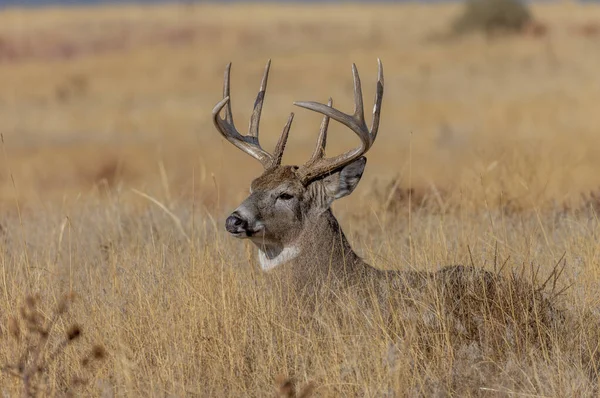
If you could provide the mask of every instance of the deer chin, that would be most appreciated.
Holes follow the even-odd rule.
[[[248,235],[244,237],[251,241],[259,250],[268,252],[270,257],[274,256],[274,255],[282,250],[288,246],[292,246],[292,242],[284,242],[278,237],[270,233],[263,228],[261,230],[256,232]]]

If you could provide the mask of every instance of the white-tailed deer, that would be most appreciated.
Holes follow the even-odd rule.
[[[471,325],[478,323],[470,314],[477,306],[480,315],[491,307],[486,297],[497,306],[509,299],[530,297],[522,302],[525,314],[538,309],[531,302],[541,302],[539,292],[528,284],[506,284],[508,280],[477,267],[448,266],[436,272],[400,271],[386,271],[375,268],[363,261],[352,249],[331,210],[332,201],[351,194],[361,179],[366,163],[365,155],[376,139],[379,125],[384,86],[382,63],[378,60],[378,76],[372,124],[369,129],[365,121],[360,78],[356,66],[352,66],[354,82],[354,113],[346,114],[332,107],[332,99],[327,105],[314,102],[294,102],[295,105],[324,114],[314,153],[303,166],[280,165],[294,114],[290,115],[273,153],[268,153],[259,144],[259,125],[270,65],[270,60],[266,67],[250,121],[248,135],[241,135],[234,125],[230,99],[230,63],[225,70],[223,98],[213,109],[214,124],[220,133],[231,143],[260,162],[266,171],[251,183],[250,196],[226,219],[226,229],[232,236],[251,240],[258,248],[260,265],[265,272],[276,268],[289,270],[296,285],[307,294],[324,282],[360,288],[367,286],[375,288],[380,300],[386,301],[394,291],[412,295],[411,291],[418,290],[429,281],[435,281],[434,285],[442,288],[442,297],[453,311]],[[360,138],[360,147],[330,158],[325,156],[329,118],[340,122]],[[224,110],[224,119],[219,115]]]
[[[384,86],[383,67],[378,59],[378,77],[372,123],[370,129],[365,122],[361,84],[356,65],[351,66],[354,82],[354,114],[346,114],[332,107],[332,99],[327,105],[314,102],[293,102],[298,106],[324,114],[315,150],[309,160],[302,166],[280,165],[294,115],[291,114],[272,154],[264,150],[259,143],[259,125],[271,61],[267,63],[251,117],[248,135],[242,135],[234,125],[231,108],[230,91],[230,75],[231,63],[227,65],[224,78],[223,98],[213,109],[213,120],[218,131],[231,143],[260,162],[266,171],[251,183],[251,195],[226,219],[226,229],[232,236],[251,240],[258,248],[260,265],[265,272],[280,267],[291,268],[300,281],[331,280],[357,282],[369,277],[388,277],[399,273],[395,271],[384,271],[373,267],[363,261],[352,249],[331,210],[332,201],[348,195],[357,187],[366,165],[365,155],[372,146],[377,136],[379,125]],[[360,146],[342,154],[329,158],[324,155],[330,118],[343,124],[360,138]],[[224,119],[219,115],[224,109]]]
[[[345,281],[386,273],[367,264],[353,251],[330,208],[333,201],[350,194],[358,185],[366,164],[365,154],[372,146],[377,136],[384,86],[382,65],[380,61],[373,119],[370,129],[365,122],[360,79],[355,65],[353,65],[355,108],[353,115],[347,115],[333,108],[331,99],[328,105],[312,102],[294,102],[295,105],[324,114],[316,147],[310,159],[303,166],[292,166],[280,165],[294,114],[290,115],[273,153],[268,153],[259,145],[259,125],[270,66],[270,60],[265,70],[250,122],[248,135],[241,135],[233,124],[230,96],[230,64],[226,67],[223,98],[213,109],[214,124],[222,135],[235,146],[261,162],[266,171],[251,183],[251,195],[226,219],[226,230],[235,237],[250,239],[258,248],[260,265],[265,272],[280,267],[292,268],[297,280],[306,283],[310,281],[330,279]],[[325,157],[328,125],[330,118],[340,122],[352,130],[360,139],[360,146],[343,154],[329,158]],[[224,118],[219,117],[224,108]]]

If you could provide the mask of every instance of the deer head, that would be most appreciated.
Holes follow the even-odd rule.
[[[317,219],[337,224],[330,211],[333,200],[349,195],[358,185],[366,164],[365,155],[376,139],[379,124],[383,90],[383,72],[381,63],[378,59],[378,78],[372,124],[369,130],[365,122],[360,78],[356,66],[352,66],[355,105],[353,114],[346,114],[332,107],[331,98],[327,105],[315,102],[293,102],[298,106],[324,114],[315,150],[309,160],[303,166],[280,165],[294,115],[291,113],[272,154],[264,150],[259,143],[259,125],[271,61],[267,63],[250,121],[248,135],[241,135],[234,125],[231,108],[230,91],[230,63],[225,69],[223,99],[213,108],[213,120],[218,131],[231,143],[260,162],[266,171],[251,183],[250,195],[226,220],[226,230],[235,237],[249,239],[258,246],[262,269],[270,269],[300,255],[307,241],[307,234],[315,235]],[[326,158],[325,153],[328,126],[330,118],[342,123],[360,138],[360,146],[337,156]],[[219,115],[224,109],[224,119]],[[323,218],[323,214],[331,216]]]

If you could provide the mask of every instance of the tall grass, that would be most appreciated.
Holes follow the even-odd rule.
[[[364,306],[364,298],[352,291],[340,292],[334,302],[320,302],[315,313],[283,296],[282,283],[259,272],[250,248],[229,240],[204,210],[192,214],[193,202],[173,206],[171,212],[182,220],[190,242],[174,226],[172,217],[152,203],[139,202],[133,194],[110,194],[106,199],[93,199],[28,214],[20,225],[16,218],[5,217],[2,259],[4,307],[1,324],[6,325],[21,299],[34,289],[45,302],[56,302],[68,288],[82,293],[72,310],[90,342],[102,342],[109,354],[86,393],[120,395],[245,395],[260,396],[277,393],[277,378],[293,378],[300,387],[312,382],[314,393],[321,396],[354,395],[426,395],[451,393],[461,395],[506,394],[513,392],[551,396],[591,396],[595,392],[598,344],[596,239],[600,225],[590,211],[467,214],[456,211],[442,216],[416,210],[411,235],[413,260],[404,217],[367,212],[339,212],[356,248],[377,267],[433,270],[450,263],[470,264],[507,275],[514,272],[524,281],[536,280],[539,287],[559,263],[564,269],[555,291],[562,294],[551,302],[568,322],[568,328],[543,321],[545,314],[524,311],[531,290],[517,291],[512,296],[510,286],[486,301],[480,291],[484,305],[502,312],[501,317],[479,318],[478,333],[489,333],[490,341],[455,327],[442,296],[433,291],[415,296],[399,292],[389,319],[376,307]],[[52,368],[47,381],[55,392],[65,384],[61,370]],[[479,311],[478,302],[465,299],[452,304],[457,311]],[[19,385],[6,374],[2,384],[6,392],[17,392]],[[512,333],[493,319],[518,320]],[[77,360],[68,363],[68,375],[81,371]],[[11,344],[3,344],[0,352],[4,358],[10,358]],[[64,213],[69,220],[62,231]],[[377,221],[387,217],[385,226]]]
[[[24,392],[19,371],[13,324],[27,298],[36,294],[36,318],[44,325],[53,324],[52,344],[60,343],[75,322],[83,332],[41,376],[45,395],[66,395],[75,377],[86,376],[77,393],[92,396],[485,396],[592,396],[597,395],[599,263],[597,105],[599,101],[596,42],[570,34],[572,28],[599,14],[599,8],[568,5],[535,6],[535,14],[552,28],[545,38],[515,37],[489,43],[476,36],[442,44],[429,39],[432,32],[446,27],[457,6],[287,7],[247,6],[211,6],[83,9],[9,10],[0,14],[1,49],[15,48],[0,64],[0,131],[3,137],[0,176],[0,295],[2,299],[0,359],[11,371],[0,374],[0,392],[13,396]],[[495,296],[476,292],[454,305],[455,294],[430,289],[394,295],[389,317],[372,297],[352,290],[336,292],[337,298],[309,307],[288,298],[282,279],[259,272],[253,247],[228,237],[222,227],[224,217],[239,203],[260,167],[219,139],[210,121],[210,110],[220,96],[223,65],[233,60],[233,108],[239,127],[249,116],[265,60],[274,59],[261,130],[266,147],[273,143],[295,100],[323,100],[332,95],[342,110],[352,106],[350,64],[357,61],[367,96],[374,80],[377,56],[383,59],[387,77],[381,129],[362,183],[352,196],[333,208],[355,249],[369,262],[379,268],[434,271],[450,264],[472,265],[503,275]],[[320,117],[298,111],[284,162],[301,162],[311,153]],[[332,154],[355,143],[349,133],[333,123],[329,150]],[[83,358],[94,344],[102,344],[104,360],[88,374]],[[77,292],[79,299],[55,322],[54,310],[68,292]],[[551,303],[556,315],[550,316],[531,303]],[[475,323],[465,330],[453,317],[465,315]],[[544,284],[543,300],[530,300]],[[518,291],[512,277],[526,283]]]

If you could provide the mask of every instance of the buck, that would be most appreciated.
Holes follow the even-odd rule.
[[[366,165],[365,155],[375,142],[379,126],[384,87],[383,66],[378,58],[378,75],[372,123],[369,129],[365,121],[361,83],[356,64],[352,65],[354,85],[354,113],[346,114],[332,107],[331,97],[327,105],[316,102],[294,102],[295,105],[324,115],[314,151],[309,160],[301,166],[281,164],[294,115],[290,114],[272,154],[262,148],[259,141],[259,125],[267,84],[270,67],[270,59],[266,66],[250,120],[248,135],[242,135],[235,127],[232,114],[230,94],[230,79],[231,63],[227,65],[224,76],[223,99],[214,106],[212,114],[216,128],[226,140],[261,163],[265,171],[251,183],[250,195],[225,221],[226,230],[234,237],[249,240],[257,246],[259,263],[263,271],[269,272],[277,268],[286,268],[291,271],[294,280],[299,287],[312,287],[324,281],[337,282],[356,286],[367,280],[392,280],[397,287],[420,285],[432,275],[428,273],[409,271],[387,271],[373,267],[365,262],[354,252],[331,209],[332,202],[352,193],[360,181]],[[359,146],[342,154],[326,158],[327,133],[330,119],[334,119],[348,128],[361,139]],[[439,276],[464,274],[465,267],[451,266],[438,271]]]
[[[248,135],[242,135],[234,125],[231,108],[230,89],[230,76],[231,64],[227,65],[225,72],[223,98],[213,109],[213,120],[218,131],[231,143],[260,162],[266,171],[251,183],[250,195],[226,220],[226,230],[235,237],[249,240],[257,246],[260,266],[265,272],[280,267],[292,269],[297,281],[307,284],[319,280],[331,280],[349,282],[387,273],[367,264],[353,251],[331,210],[331,205],[335,200],[346,196],[353,192],[360,180],[366,165],[365,155],[375,142],[379,125],[384,84],[382,64],[378,59],[379,70],[372,126],[367,128],[364,115],[361,85],[357,69],[353,64],[355,110],[351,116],[332,107],[332,100],[326,105],[314,102],[294,102],[297,106],[318,112],[324,115],[315,149],[309,160],[303,166],[281,165],[282,159],[294,115],[291,113],[272,154],[264,150],[259,143],[259,126],[271,61],[267,63],[251,117]],[[360,138],[360,146],[345,153],[332,157],[325,157],[327,133],[330,118],[342,123]],[[224,109],[224,119],[220,116]]]
[[[282,165],[282,158],[294,115],[290,115],[272,154],[264,150],[259,144],[259,125],[271,61],[267,63],[250,121],[248,135],[241,135],[233,124],[230,96],[230,63],[225,69],[223,99],[212,109],[215,127],[228,141],[260,162],[266,171],[251,183],[250,194],[226,220],[226,230],[235,237],[250,240],[258,249],[258,258],[262,270],[271,273],[276,269],[289,271],[275,274],[291,277],[293,297],[308,297],[314,304],[322,302],[315,293],[335,294],[336,287],[342,287],[373,309],[364,299],[375,298],[389,322],[393,313],[400,313],[404,319],[412,319],[428,329],[434,328],[436,336],[445,329],[442,324],[451,325],[450,337],[477,341],[481,344],[505,344],[518,338],[529,339],[534,345],[549,344],[551,329],[562,322],[563,316],[541,292],[549,279],[557,277],[557,267],[540,289],[523,280],[503,277],[478,267],[454,265],[444,267],[436,272],[380,270],[366,263],[353,250],[331,210],[332,202],[352,193],[359,183],[366,165],[365,155],[375,142],[379,126],[384,86],[382,63],[378,59],[378,75],[372,123],[369,129],[365,122],[361,84],[356,65],[352,66],[354,85],[354,113],[346,114],[332,107],[332,99],[326,104],[314,102],[293,102],[298,106],[324,115],[316,146],[310,159],[302,166]],[[360,146],[339,155],[326,158],[327,131],[331,118],[349,128],[360,140]],[[442,315],[437,311],[439,299],[445,311]]]
[[[230,96],[230,76],[231,64],[227,65],[224,77],[223,99],[215,106],[212,113],[215,126],[225,139],[261,163],[266,171],[251,183],[250,194],[226,220],[226,230],[236,238],[249,239],[258,249],[258,260],[263,271],[271,272],[276,269],[287,269],[300,291],[311,293],[325,282],[360,288],[367,286],[375,287],[379,300],[387,300],[393,290],[411,294],[432,280],[443,290],[442,297],[450,301],[449,306],[455,310],[469,306],[467,301],[476,306],[481,306],[483,296],[492,297],[495,306],[519,292],[530,292],[523,304],[527,312],[537,308],[532,302],[544,302],[537,290],[522,282],[509,288],[510,294],[504,295],[502,286],[506,288],[507,279],[477,267],[454,265],[445,267],[435,272],[381,270],[366,263],[352,249],[331,209],[332,202],[352,193],[362,177],[366,164],[365,155],[375,142],[379,126],[384,87],[383,66],[378,59],[378,75],[372,123],[369,129],[365,121],[361,83],[356,66],[352,66],[354,85],[354,113],[346,114],[334,108],[330,98],[328,104],[313,102],[294,102],[295,105],[324,115],[313,154],[305,164],[298,166],[281,164],[294,115],[290,114],[272,154],[264,150],[259,143],[259,123],[264,100],[271,61],[267,63],[251,117],[248,135],[243,135],[234,127]],[[341,123],[358,136],[360,143],[358,147],[336,156],[326,157],[327,134],[330,118]],[[489,311],[489,303],[481,311]]]

